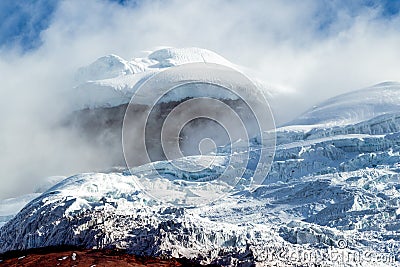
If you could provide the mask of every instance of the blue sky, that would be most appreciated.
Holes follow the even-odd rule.
[[[20,45],[24,50],[28,50],[37,47],[40,43],[39,35],[42,30],[48,27],[53,13],[57,5],[57,1],[35,0],[36,1],[7,0],[0,2],[0,16],[1,20],[0,25],[0,46],[11,46]]]
[[[0,47],[5,48],[20,48],[24,51],[28,51],[39,47],[42,43],[40,36],[41,32],[49,27],[53,19],[54,13],[59,6],[60,0],[33,0],[29,1],[23,0],[1,0],[0,5]],[[330,27],[339,19],[338,15],[340,11],[345,11],[352,16],[356,17],[364,8],[372,8],[377,10],[376,19],[390,20],[399,14],[400,6],[400,0],[384,0],[380,1],[370,0],[358,0],[354,1],[340,0],[335,1],[317,1],[319,6],[314,13],[316,26],[315,34],[328,35],[336,31]],[[131,9],[136,7],[138,1],[128,0],[101,0],[113,2],[123,6],[127,9]],[[225,4],[229,6],[229,1]],[[247,4],[244,0],[243,4]]]
[[[50,26],[55,11],[59,5],[60,0],[2,0],[0,3],[0,47],[10,48],[14,46],[21,47],[23,51],[34,49],[41,45],[40,33]],[[137,1],[128,0],[106,0],[130,8],[134,7]]]

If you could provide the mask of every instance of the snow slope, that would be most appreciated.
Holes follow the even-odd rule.
[[[370,87],[337,96],[326,101],[316,106],[291,122],[287,125],[319,125],[332,127],[338,125],[353,124],[368,120],[381,115],[385,115],[400,112],[400,82],[383,82]]]
[[[236,69],[236,66],[221,56],[209,50],[194,47],[192,48],[166,48],[154,51],[146,57],[129,60],[125,60],[116,55],[110,55],[99,58],[93,63],[86,67],[79,69],[76,75],[76,81],[77,85],[75,90],[76,109],[106,107],[112,107],[128,103],[134,93],[141,84],[155,74],[168,68],[189,63],[215,63]],[[185,98],[192,95],[186,94],[180,98]],[[180,100],[175,96],[174,101]],[[233,96],[225,96],[229,99]]]

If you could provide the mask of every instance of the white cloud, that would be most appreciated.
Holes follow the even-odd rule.
[[[296,1],[225,1],[221,0],[185,1],[147,1],[134,9],[103,1],[72,1],[62,1],[54,16],[49,28],[41,33],[43,45],[36,50],[21,55],[11,50],[2,50],[0,54],[1,92],[1,102],[0,111],[3,115],[0,145],[2,153],[0,163],[0,198],[28,191],[39,180],[48,175],[71,174],[75,171],[89,170],[99,163],[91,161],[90,153],[78,139],[51,131],[51,126],[69,106],[65,92],[71,89],[71,77],[78,67],[90,63],[98,57],[112,53],[128,58],[140,55],[140,51],[151,49],[157,46],[172,46],[179,47],[196,46],[213,50],[235,63],[253,69],[259,77],[267,82],[291,89],[275,96],[271,104],[276,107],[275,112],[279,122],[290,119],[314,104],[334,95],[387,80],[400,80],[400,51],[399,16],[390,18],[379,17],[379,7],[369,8],[357,6],[350,8],[345,6],[346,1]]]

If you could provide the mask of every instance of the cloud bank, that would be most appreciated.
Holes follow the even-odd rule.
[[[188,47],[195,46],[213,50],[236,64],[246,67],[258,78],[279,88],[270,99],[278,124],[290,120],[311,106],[329,97],[352,90],[389,80],[400,80],[400,18],[396,1],[384,1],[376,5],[371,1],[320,1],[316,0],[296,1],[226,1],[222,0],[184,1],[99,1],[91,0],[85,1],[72,0],[59,2],[50,6],[43,1],[36,1],[31,5],[19,1],[17,6],[11,5],[11,1],[1,1],[0,51],[1,99],[2,129],[0,133],[0,199],[32,191],[33,187],[47,176],[56,175],[70,175],[79,171],[88,171],[102,166],[101,153],[87,148],[82,140],[73,134],[57,131],[53,125],[69,111],[73,75],[77,68],[90,63],[100,56],[112,53],[128,59],[141,55],[141,51],[161,46]],[[97,152],[97,159],[93,159],[93,152]]]

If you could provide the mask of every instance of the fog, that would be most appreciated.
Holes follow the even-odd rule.
[[[17,44],[0,47],[0,86],[1,100],[0,111],[2,115],[0,133],[0,199],[19,195],[33,190],[45,177],[55,175],[71,175],[77,172],[94,170],[108,163],[100,156],[106,152],[89,145],[75,132],[62,130],[55,125],[69,113],[74,100],[73,88],[75,71],[80,67],[89,64],[101,56],[112,53],[128,59],[142,55],[142,51],[155,49],[159,46],[188,47],[202,47],[216,52],[246,70],[250,76],[261,80],[270,86],[270,101],[278,124],[288,121],[315,104],[331,96],[390,80],[400,80],[400,18],[398,14],[385,15],[381,6],[364,6],[362,1],[326,1],[225,1],[221,0],[183,1],[150,1],[137,5],[120,5],[106,1],[73,1],[61,1],[50,18],[49,26],[38,35],[41,44],[37,48],[25,51]],[[12,13],[1,19],[8,23],[18,20],[18,14]],[[39,5],[30,11],[37,12]]]

